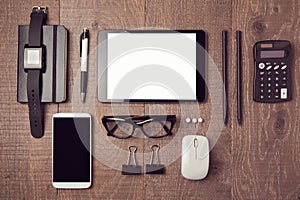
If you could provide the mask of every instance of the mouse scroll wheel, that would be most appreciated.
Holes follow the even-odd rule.
[[[194,140],[194,147],[197,148],[198,146],[198,139],[196,137]]]

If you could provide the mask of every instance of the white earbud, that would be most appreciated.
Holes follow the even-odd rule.
[[[199,117],[198,120],[199,123],[202,123],[203,122],[203,118]]]
[[[189,118],[187,118],[185,119],[186,123],[190,123],[191,121],[191,119]]]
[[[192,121],[195,125],[198,121],[196,118],[193,118]]]

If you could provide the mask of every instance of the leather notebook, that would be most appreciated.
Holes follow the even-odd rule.
[[[46,65],[45,70],[42,74],[42,97],[41,101],[45,103],[57,103],[62,102],[66,100],[67,74],[67,36],[68,38],[67,30],[64,26],[58,25],[44,25],[43,28],[43,44],[46,48]],[[18,68],[17,91],[17,101],[23,103],[28,102],[27,93],[27,74],[24,69],[24,47],[28,42],[29,25],[19,25],[18,34]]]

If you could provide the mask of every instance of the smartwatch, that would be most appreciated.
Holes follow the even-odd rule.
[[[30,127],[31,131],[31,135],[36,138],[41,138],[43,135],[43,117],[41,105],[41,97],[42,89],[41,82],[42,82],[41,78],[42,74],[45,69],[45,47],[43,46],[43,42],[42,35],[43,25],[46,19],[46,14],[47,8],[42,6],[34,6],[31,13],[30,18],[29,33],[28,44],[24,48],[24,69],[27,73],[27,91],[29,110]]]

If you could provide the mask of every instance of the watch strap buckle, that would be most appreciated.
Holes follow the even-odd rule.
[[[43,12],[46,14],[47,14],[47,7],[45,6],[33,6],[32,8],[32,12],[38,12],[36,13]]]

